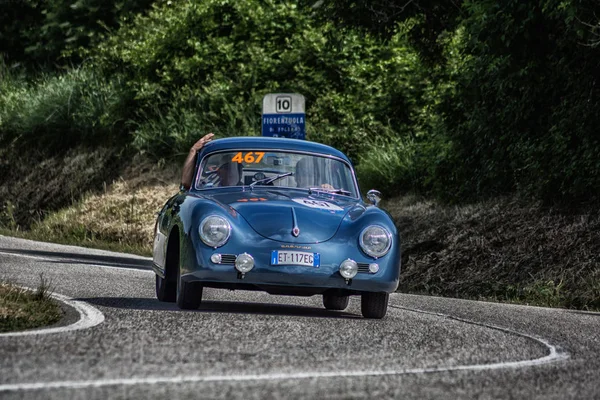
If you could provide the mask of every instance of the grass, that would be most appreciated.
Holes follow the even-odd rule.
[[[179,170],[166,168],[158,164],[141,159],[134,159],[121,177],[101,193],[89,193],[69,207],[50,214],[44,219],[33,224],[30,230],[23,231],[8,227],[0,229],[0,233],[30,239],[131,253],[147,256],[151,254],[156,213],[161,209],[167,199],[178,191]]]
[[[151,256],[151,249],[146,244],[140,245],[115,242],[95,238],[94,232],[86,232],[87,236],[83,235],[62,235],[58,232],[41,231],[13,230],[6,228],[0,228],[0,235],[16,237],[30,240],[76,246],[131,254],[135,254],[143,256]]]
[[[40,283],[35,291],[28,290],[18,287],[6,282],[0,282],[0,332],[5,332],[30,329],[50,325],[58,321],[62,315],[62,311],[55,301],[51,298],[49,285],[46,279],[40,274]]]
[[[124,81],[117,75],[107,80],[97,72],[89,68],[75,68],[61,74],[40,74],[32,78],[13,71],[5,65],[0,58],[0,143],[28,150],[34,148],[48,148],[52,151],[61,151],[82,143],[112,143],[118,140],[122,131],[129,120],[128,105],[131,100]]]

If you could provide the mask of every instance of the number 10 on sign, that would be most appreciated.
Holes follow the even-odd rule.
[[[279,113],[288,113],[292,112],[292,100],[290,96],[280,96],[276,98],[276,112]]]

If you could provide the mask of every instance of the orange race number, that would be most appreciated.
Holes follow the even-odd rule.
[[[260,163],[265,153],[263,152],[248,152],[244,154],[243,152],[238,152],[232,159],[233,162],[240,163],[244,162],[248,164],[255,163]]]

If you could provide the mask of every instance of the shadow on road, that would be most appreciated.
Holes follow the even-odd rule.
[[[196,312],[203,313],[223,313],[246,314],[300,316],[309,317],[332,318],[362,318],[354,314],[343,312],[331,311],[324,309],[305,306],[282,304],[242,302],[203,300],[198,310],[181,310],[173,303],[160,302],[156,299],[142,298],[97,297],[95,298],[82,298],[76,299],[98,306],[134,310],[157,310],[183,312],[192,313]]]
[[[115,267],[146,270],[151,269],[153,261],[126,257],[72,253],[21,249],[19,250],[0,248],[0,252],[18,255],[24,255],[48,258],[48,261],[53,263],[99,265],[107,267]]]

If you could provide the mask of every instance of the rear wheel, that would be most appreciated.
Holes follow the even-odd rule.
[[[328,310],[336,310],[341,311],[346,309],[349,303],[349,296],[341,296],[330,294],[323,294],[323,303],[324,307]]]
[[[202,294],[202,286],[197,282],[187,282],[181,279],[180,273],[178,267],[178,272],[176,300],[177,305],[180,309],[184,309],[191,310],[196,309],[200,306],[201,302]]]
[[[362,315],[366,318],[375,319],[379,319],[383,318],[386,314],[388,305],[389,295],[388,293],[380,293],[366,292],[361,295],[361,309]]]
[[[175,302],[176,298],[176,289],[177,291],[176,283],[168,281],[166,277],[162,278],[158,275],[156,275],[156,280],[155,285],[156,291],[156,295],[159,301],[166,302]]]

